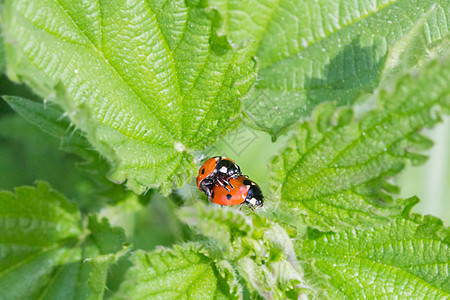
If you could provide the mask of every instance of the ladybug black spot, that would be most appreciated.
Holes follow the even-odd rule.
[[[201,174],[204,174],[205,173],[205,169],[204,167],[201,171]]]
[[[250,180],[246,179],[243,181],[244,186],[245,185],[251,186],[250,185],[252,184]]]
[[[213,198],[214,198],[214,194],[215,194],[213,190],[211,196]]]
[[[226,196],[228,200],[230,200],[232,196],[231,194],[227,194]]]

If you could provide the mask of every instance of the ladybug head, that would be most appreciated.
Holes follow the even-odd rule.
[[[250,183],[250,187],[248,191],[247,196],[245,201],[248,206],[252,209],[259,208],[257,207],[262,207],[264,202],[264,197],[260,188],[256,183],[250,180],[248,180]]]

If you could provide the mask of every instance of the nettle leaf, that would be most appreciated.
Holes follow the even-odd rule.
[[[213,260],[206,256],[200,245],[196,244],[186,244],[182,246],[177,245],[172,249],[160,249],[147,253],[141,250],[134,253],[131,258],[133,265],[128,271],[122,284],[119,290],[113,297],[115,299],[138,299],[142,298],[161,299],[237,299],[241,298],[234,288],[229,286],[234,283],[229,281],[221,269],[217,267]]]
[[[411,29],[408,33],[403,35],[394,45],[389,48],[386,58],[378,89],[382,86],[388,86],[402,74],[411,73],[412,70],[419,69],[431,60],[439,57],[449,49],[450,41],[450,34],[445,34],[439,39],[434,41],[430,41],[424,32],[426,29],[427,23],[429,16],[436,12],[436,6],[433,6]]]
[[[75,205],[71,204],[61,195],[51,190],[47,184],[41,182],[35,187],[20,187],[15,189],[15,194],[4,191],[0,192],[0,237],[1,241],[0,272],[0,287],[3,296],[7,296],[8,299],[25,298],[38,292],[47,279],[51,276],[52,270],[71,254],[71,247],[76,239],[82,232],[79,213]]]
[[[346,109],[336,112],[332,105],[326,105],[317,109],[311,122],[299,125],[288,147],[272,161],[272,188],[279,199],[280,211],[298,214],[303,223],[325,230],[334,230],[340,225],[368,226],[399,214],[402,210],[402,205],[388,194],[397,192],[397,188],[386,182],[385,178],[398,173],[408,161],[413,164],[422,163],[427,158],[413,151],[427,149],[433,143],[417,132],[425,126],[431,126],[440,121],[439,107],[447,111],[450,106],[450,76],[449,59],[433,61],[414,74],[404,76],[388,91],[382,89],[377,96],[379,108],[366,114],[359,122],[352,119],[352,110]]]
[[[193,207],[187,207],[177,211],[178,217],[185,223],[191,226],[194,226],[195,230],[205,236],[215,239],[221,252],[227,251],[232,258],[241,256],[241,254],[234,251],[235,244],[241,242],[241,238],[243,238],[251,236],[253,232],[253,225],[250,218],[246,217],[244,214],[237,212],[233,209],[224,208],[222,209],[214,209],[213,207],[209,207],[198,201]]]
[[[65,299],[70,298],[97,299],[102,297],[105,286],[107,272],[111,263],[114,263],[125,250],[123,246],[124,238],[123,232],[117,229],[110,229],[104,222],[102,227],[96,224],[96,220],[91,218],[89,225],[92,234],[86,235],[81,225],[80,213],[76,206],[70,202],[60,194],[51,189],[49,185],[38,181],[36,188],[27,186],[16,188],[15,194],[4,191],[0,192],[0,248],[1,252],[0,261],[0,287],[3,297],[10,299],[39,298],[44,299]],[[116,247],[110,246],[115,241]]]
[[[79,131],[74,131],[70,122],[65,116],[63,111],[56,106],[49,103],[47,104],[16,96],[3,96],[3,98],[10,106],[16,112],[43,131],[61,140],[61,147],[67,151],[75,153],[83,157],[89,157],[89,143]]]
[[[44,98],[56,101],[67,111],[70,119],[87,134],[89,141],[114,165],[110,179],[119,182],[127,180],[127,186],[137,192],[141,192],[150,187],[159,187],[166,194],[174,187],[179,187],[189,179],[194,170],[192,155],[193,151],[202,149],[237,124],[236,119],[240,111],[240,101],[246,94],[255,80],[255,63],[250,57],[247,49],[235,50],[227,43],[226,38],[218,35],[219,17],[215,11],[206,9],[193,1],[172,0],[167,2],[132,0],[116,2],[92,0],[88,1],[12,0],[5,3],[4,22],[8,73],[11,78],[25,82]]]
[[[450,230],[442,228],[442,221],[430,216],[424,218],[416,215],[411,219],[399,218],[386,225],[376,227],[367,230],[347,229],[341,232],[321,234],[314,238],[298,241],[296,249],[300,259],[311,264],[307,278],[317,272],[326,283],[322,291],[322,298],[326,295],[331,299],[356,298],[386,299],[391,298],[447,299],[450,295]]]
[[[3,96],[3,98],[10,106],[13,109],[24,118],[36,126],[44,132],[60,140],[59,148],[66,152],[75,154],[82,159],[76,164],[76,171],[72,170],[75,174],[80,175],[88,182],[83,184],[85,190],[89,184],[92,188],[87,194],[78,198],[91,198],[86,200],[85,203],[81,203],[82,199],[76,199],[83,210],[90,209],[95,210],[102,203],[99,200],[111,202],[124,199],[126,196],[126,192],[122,186],[113,183],[105,178],[110,168],[108,162],[101,158],[96,151],[92,150],[89,142],[85,137],[82,132],[76,129],[60,108],[52,103],[44,103],[27,99],[22,97],[12,96]],[[24,142],[29,142],[29,139]],[[41,168],[46,168],[46,165]]]
[[[181,209],[178,214],[183,221],[192,226],[201,234],[211,239],[212,243],[208,243],[207,247],[212,256],[221,262],[225,261],[233,267],[245,283],[247,289],[253,297],[261,296],[270,299],[297,299],[300,294],[312,293],[303,282],[303,272],[296,258],[291,238],[283,227],[255,214],[247,215],[234,209],[207,206],[199,202],[193,207]]]
[[[30,184],[34,182],[37,178],[48,182],[52,182],[52,186],[59,191],[61,191],[71,199],[77,203],[82,211],[95,207],[98,209],[102,199],[96,196],[98,192],[91,175],[76,168],[77,157],[68,154],[58,150],[60,144],[59,140],[54,138],[30,123],[19,115],[9,114],[0,117],[0,155],[1,159],[0,168],[0,189],[10,190],[18,186]],[[103,174],[103,181],[108,181]],[[109,185],[117,186],[109,181]]]
[[[377,88],[390,47],[420,23],[421,34],[429,47],[449,33],[450,4],[447,0],[391,1],[387,0],[379,1],[336,1],[254,0],[250,1],[232,0],[212,0],[212,5],[220,11],[224,19],[222,30],[234,42],[256,41],[255,53],[261,63],[258,80],[249,99],[244,102],[246,113],[252,123],[276,137],[287,127],[302,117],[308,116],[315,106],[325,101],[335,101],[339,105],[347,105],[354,102],[362,93],[370,93]],[[417,57],[421,54],[416,48],[413,52]]]
[[[70,253],[71,256],[66,258],[63,265],[58,266],[49,279],[44,288],[40,290],[37,294],[40,298],[47,299],[102,299],[105,289],[108,272],[111,265],[117,262],[120,257],[126,253],[128,249],[125,245],[125,237],[122,228],[111,228],[107,220],[103,219],[99,223],[95,217],[89,217],[88,227],[90,233],[79,247],[74,247]]]

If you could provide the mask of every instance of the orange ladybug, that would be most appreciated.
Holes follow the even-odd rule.
[[[207,159],[200,168],[199,173],[197,177],[197,185],[199,189],[203,192],[209,197],[211,196],[211,191],[217,184],[227,190],[230,190],[227,186],[231,185],[230,184],[229,180],[237,177],[241,175],[241,171],[239,166],[232,160],[226,157],[218,156]],[[232,184],[230,188],[233,188]]]
[[[231,206],[234,205],[245,204],[253,210],[256,208],[263,206],[264,197],[260,188],[255,182],[249,179],[245,176],[242,175],[235,178],[231,178],[229,181],[230,185],[234,188],[228,189],[219,185],[214,186],[211,193],[210,200],[212,202],[221,205]]]

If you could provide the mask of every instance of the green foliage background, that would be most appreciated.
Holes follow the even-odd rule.
[[[359,299],[423,298],[444,300],[450,297],[450,187],[450,108],[450,4],[446,1],[409,1],[249,0],[89,1],[41,0],[0,0],[0,94],[4,100],[0,102],[0,286],[2,299],[145,299],[295,299],[302,298]],[[264,208],[257,210],[215,207],[197,189],[193,180],[203,157],[222,154],[235,160],[244,172],[260,185],[266,197]]]

